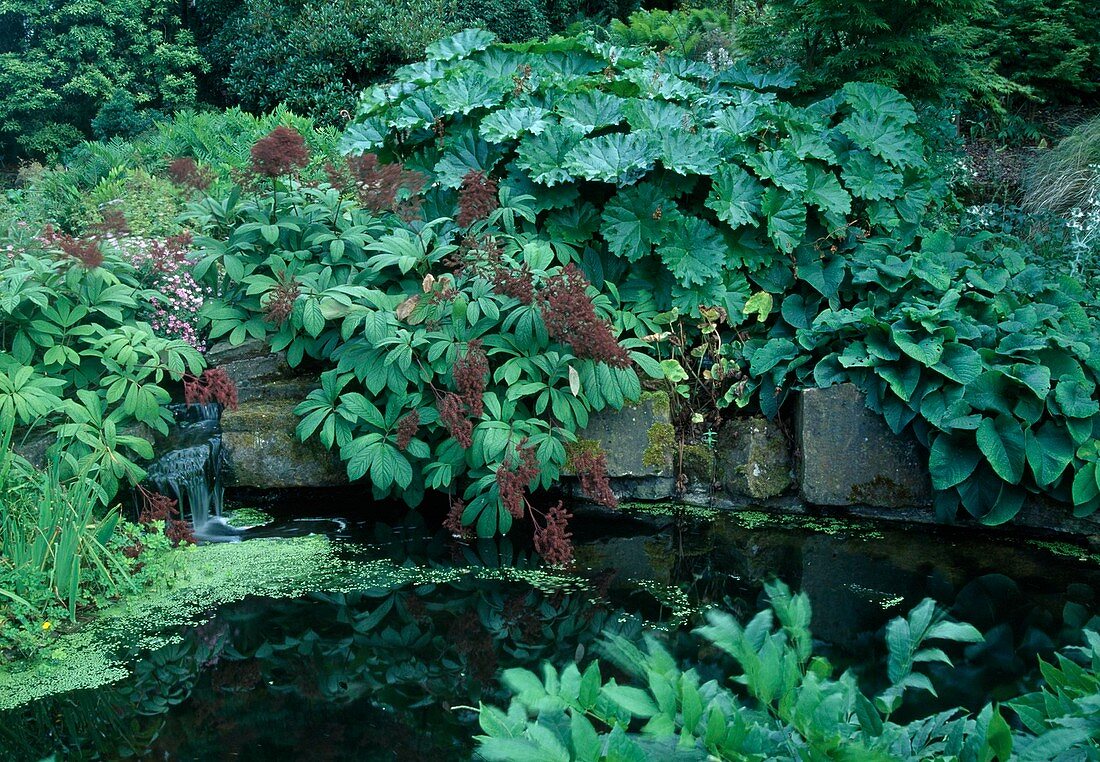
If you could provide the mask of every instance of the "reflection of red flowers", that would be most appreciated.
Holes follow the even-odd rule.
[[[572,454],[569,461],[569,465],[579,480],[582,493],[596,503],[612,508],[617,507],[618,501],[610,486],[607,469],[606,453],[601,451],[583,450]]]
[[[456,221],[459,226],[466,227],[475,222],[486,218],[499,207],[497,183],[483,172],[471,169],[464,177],[459,190],[458,205],[459,209]]]
[[[413,410],[401,418],[397,423],[396,436],[396,443],[399,450],[404,451],[407,447],[419,429],[420,419],[418,411]]]
[[[553,566],[567,566],[573,559],[573,548],[571,540],[572,535],[568,530],[568,522],[571,517],[560,502],[546,513],[546,525],[540,528],[536,522],[533,539],[536,551],[540,554],[546,563]]]
[[[526,439],[515,448],[519,463],[513,466],[511,459],[507,459],[497,468],[496,477],[501,502],[513,517],[518,519],[524,516],[524,494],[529,484],[539,476],[540,470],[537,461],[535,450],[526,446]]]
[[[308,164],[309,160],[309,152],[302,135],[293,129],[285,126],[278,126],[270,134],[256,142],[251,149],[251,169],[254,174],[271,178],[289,175]]]
[[[201,404],[217,402],[227,409],[234,410],[238,407],[238,391],[234,381],[223,368],[209,368],[197,377],[187,374],[183,380],[185,401],[190,404]]]
[[[600,361],[619,368],[629,367],[631,361],[626,351],[618,344],[608,324],[597,317],[593,304],[587,293],[588,281],[575,265],[570,264],[560,273],[548,279],[539,295],[543,318],[550,337],[569,345],[578,358]]]

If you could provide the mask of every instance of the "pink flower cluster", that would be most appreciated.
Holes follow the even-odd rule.
[[[197,283],[191,271],[191,264],[185,255],[192,240],[189,234],[170,237],[164,241],[129,235],[108,235],[105,240],[119,250],[139,271],[149,287],[159,293],[147,304],[147,317],[154,331],[163,337],[182,339],[200,351],[206,351],[206,344],[197,329],[198,316],[206,298],[212,294],[212,290]]]

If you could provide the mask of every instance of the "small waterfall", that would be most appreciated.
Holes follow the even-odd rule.
[[[201,537],[208,526],[213,529],[222,523],[218,519],[222,513],[224,489],[222,478],[223,457],[220,424],[221,405],[217,403],[172,405],[171,409],[176,419],[176,424],[167,441],[167,451],[158,457],[146,468],[147,474],[146,481],[154,490],[177,500],[181,518],[191,521],[197,535]]]

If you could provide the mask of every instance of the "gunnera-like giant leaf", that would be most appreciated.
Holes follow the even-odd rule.
[[[613,183],[622,186],[633,184],[643,177],[653,167],[658,155],[657,148],[647,135],[632,133],[628,134],[615,133],[584,139],[565,156],[564,167],[571,173],[589,180]]]
[[[429,59],[443,61],[450,61],[464,58],[476,51],[483,50],[496,40],[496,36],[492,33],[482,29],[466,29],[450,37],[445,38],[432,43],[425,48],[425,56]]]
[[[541,133],[524,136],[517,149],[516,165],[527,173],[534,182],[549,186],[571,181],[574,177],[570,169],[565,166],[566,159],[581,140],[581,136],[575,128],[560,124],[547,126]]]
[[[712,187],[705,204],[717,214],[718,218],[735,228],[744,225],[758,225],[757,217],[761,210],[764,188],[762,184],[746,170],[735,164],[723,164],[718,170],[713,180]]]
[[[720,276],[726,253],[725,243],[719,231],[706,221],[696,217],[684,216],[674,222],[657,250],[662,260],[684,286],[701,285]]]
[[[675,202],[669,199],[663,189],[653,182],[647,181],[620,190],[605,206],[601,231],[610,251],[631,261],[635,261],[652,251],[652,247],[663,240],[671,221],[677,219],[679,215]]]

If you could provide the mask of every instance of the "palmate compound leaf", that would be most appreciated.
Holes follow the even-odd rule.
[[[581,136],[574,128],[561,124],[549,126],[539,134],[524,136],[517,149],[516,166],[525,171],[534,182],[549,186],[571,181],[575,178],[571,171],[565,167],[565,159],[581,140]]]
[[[726,246],[721,234],[709,223],[697,217],[683,216],[670,225],[664,240],[657,248],[658,255],[683,286],[701,285],[721,275],[726,255]]]
[[[613,183],[623,186],[636,182],[652,168],[658,156],[658,148],[646,134],[633,133],[629,134],[615,133],[582,140],[565,157],[564,166],[569,172],[589,180]]]
[[[659,158],[665,168],[681,175],[712,175],[718,170],[721,160],[714,148],[702,135],[689,132],[681,128],[665,129],[659,133]]]
[[[427,59],[446,61],[464,58],[475,52],[486,48],[496,40],[496,36],[490,32],[482,29],[466,29],[450,37],[439,40],[427,46],[425,50],[425,55]]]
[[[757,179],[744,169],[734,164],[724,164],[718,170],[712,182],[712,188],[704,205],[716,212],[718,218],[735,228],[744,225],[757,225],[763,197],[764,187]]]
[[[528,106],[510,106],[487,115],[481,122],[480,133],[485,140],[495,143],[504,143],[518,138],[525,133],[536,135],[540,134],[554,122],[548,110],[540,107]]]
[[[668,198],[663,189],[655,183],[646,181],[619,191],[606,205],[603,213],[601,233],[608,244],[609,251],[633,262],[650,253],[654,245],[661,243],[672,222],[680,216],[674,201]]]
[[[784,192],[777,188],[767,188],[764,194],[762,211],[767,218],[767,229],[769,237],[781,252],[789,254],[800,244],[806,232],[806,205],[793,194]]]

